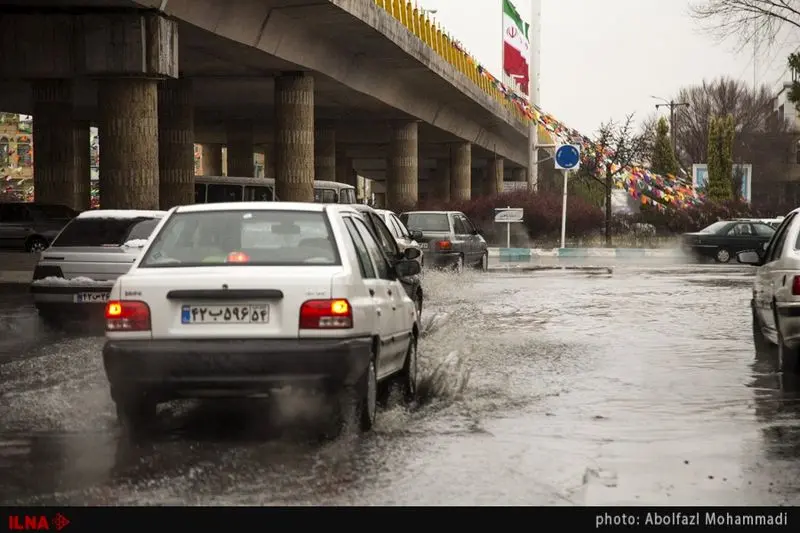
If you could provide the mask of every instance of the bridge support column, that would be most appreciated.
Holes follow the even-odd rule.
[[[328,124],[317,124],[315,131],[315,137],[314,146],[315,154],[314,158],[315,170],[315,180],[335,181],[336,177],[336,133],[334,128]]]
[[[527,172],[525,168],[520,167],[512,168],[511,175],[511,181],[516,182],[522,182],[526,181]]]
[[[203,144],[201,152],[201,162],[202,172],[204,176],[222,176],[222,145],[218,144]]]
[[[254,159],[253,126],[251,122],[246,120],[236,120],[228,123],[226,131],[227,145],[227,176],[236,177],[254,177],[255,167]]]
[[[313,202],[314,197],[313,185],[315,168],[314,131],[314,79],[311,75],[301,72],[281,74],[275,81],[275,176],[276,194],[281,201]]]
[[[105,209],[159,209],[158,107],[157,80],[136,78],[108,78],[100,81],[98,93],[99,119],[99,134],[101,141],[100,174],[103,178],[100,190],[100,206]]]
[[[185,79],[170,80],[161,80],[158,87],[159,145],[159,203],[161,209],[167,210],[174,206],[194,203],[194,123],[191,80]]]
[[[352,158],[348,157],[346,152],[342,149],[338,149],[336,156],[336,173],[335,177],[337,182],[348,184],[353,186],[357,186],[356,172],[353,167],[353,163]]]
[[[450,167],[451,171],[450,182],[450,197],[451,201],[469,201],[471,198],[471,143],[467,142],[460,142],[451,146],[450,155]]]
[[[435,179],[435,183],[432,190],[434,194],[433,199],[437,202],[450,202],[450,186],[451,176],[450,161],[447,159],[439,159],[436,164]]]
[[[34,184],[35,201],[44,203],[65,204],[76,208],[76,187],[74,130],[73,115],[73,97],[72,84],[67,80],[39,80],[33,83],[33,125],[35,133],[34,148]]]
[[[415,207],[418,202],[418,186],[419,168],[418,145],[418,123],[414,121],[405,121],[393,124],[390,133],[389,156],[387,163],[386,184],[386,200],[388,208],[397,211]]]
[[[90,123],[87,121],[74,121],[73,126],[74,158],[75,186],[75,198],[72,207],[79,211],[88,210],[91,206],[91,176],[90,153]]]
[[[485,194],[490,195],[500,194],[504,191],[504,187],[503,183],[504,179],[504,159],[500,157],[495,156],[495,158],[489,161],[486,166],[486,171]]]

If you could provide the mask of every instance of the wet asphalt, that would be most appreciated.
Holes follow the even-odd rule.
[[[409,411],[395,404],[380,412],[376,430],[367,436],[347,435],[323,444],[308,436],[319,412],[313,398],[288,398],[269,410],[259,403],[175,403],[161,408],[158,432],[146,443],[133,444],[119,435],[100,360],[101,336],[49,330],[39,323],[24,289],[3,286],[0,301],[0,504],[138,505],[142,504],[271,505],[339,504],[348,505],[764,505],[800,503],[800,407],[797,378],[776,372],[776,354],[754,352],[748,305],[753,274],[746,267],[672,265],[663,267],[622,265],[609,272],[557,271],[452,275],[426,275],[425,335],[419,350],[424,382],[419,403]]]

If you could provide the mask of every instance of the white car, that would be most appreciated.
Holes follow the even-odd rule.
[[[798,369],[800,361],[800,209],[796,209],[785,217],[772,238],[761,250],[745,251],[737,253],[737,260],[741,263],[757,266],[752,298],[753,334],[757,348],[766,343],[777,344],[781,368],[788,371]]]
[[[151,234],[166,211],[121,210],[90,210],[82,213],[70,221],[60,232],[49,247],[42,252],[34,271],[30,290],[40,317],[47,322],[56,323],[67,316],[84,318],[93,315],[97,318],[101,318],[111,287],[118,276],[127,272],[139,255]]]
[[[253,398],[285,386],[312,386],[331,393],[338,399],[337,422],[354,415],[363,431],[372,428],[378,399],[399,381],[408,401],[416,394],[418,325],[416,309],[397,278],[418,274],[420,268],[413,253],[390,264],[361,216],[351,206],[336,204],[248,202],[193,205],[173,208],[156,229],[153,236],[129,272],[117,279],[106,307],[106,342],[103,349],[104,366],[120,422],[131,431],[148,427],[158,403],[174,399],[228,396]],[[356,412],[345,411],[352,404]]]

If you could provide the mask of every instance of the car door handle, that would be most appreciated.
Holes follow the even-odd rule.
[[[389,296],[392,296],[393,293],[391,289],[387,289],[389,290],[387,291]]]
[[[377,316],[381,317],[380,316],[382,315],[382,312],[380,308],[377,308],[376,310]]]
[[[375,291],[373,289],[369,289],[369,292],[370,296],[374,296],[375,295]]]

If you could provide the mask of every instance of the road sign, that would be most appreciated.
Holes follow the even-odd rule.
[[[555,168],[563,170],[577,170],[580,166],[580,145],[566,144],[558,146],[555,152]]]
[[[523,222],[523,208],[495,208],[495,217],[494,221],[498,223],[508,223]]]

